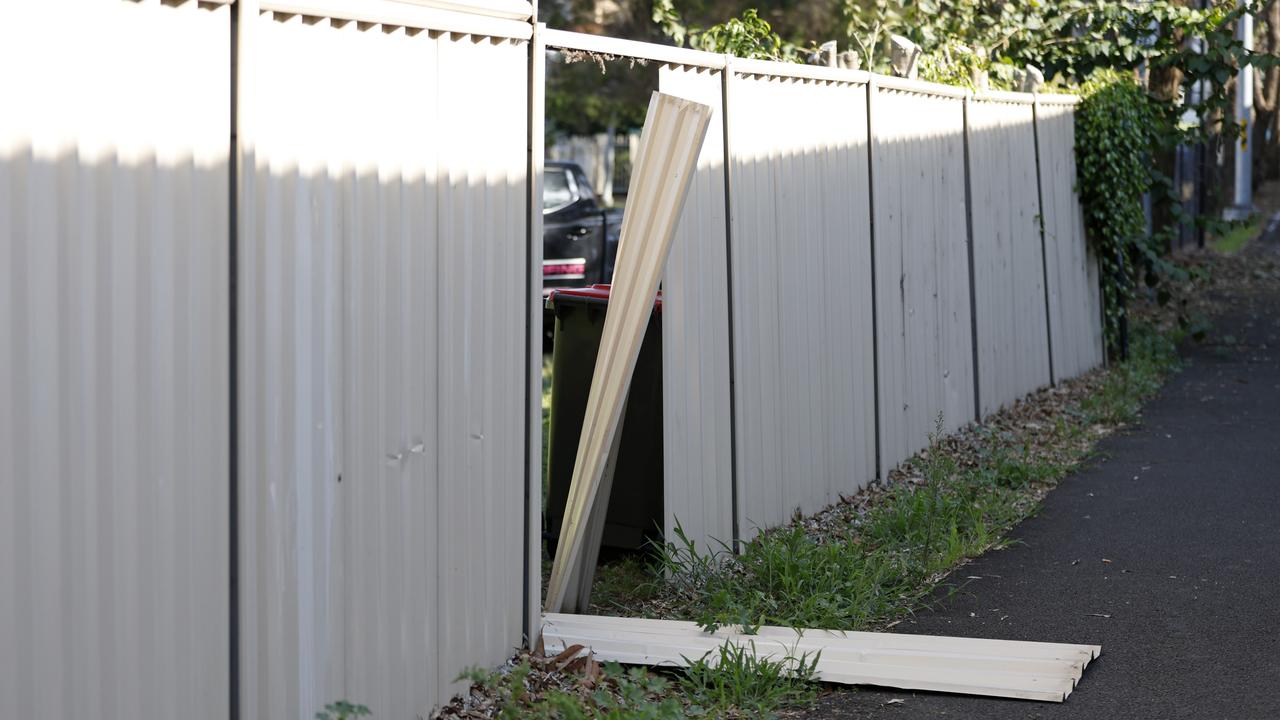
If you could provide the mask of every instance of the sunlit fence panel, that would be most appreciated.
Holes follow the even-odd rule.
[[[735,73],[729,88],[729,124],[733,318],[739,535],[746,539],[758,530],[785,522],[798,509],[809,513],[856,491],[874,477],[875,443],[870,227],[865,83],[793,77],[783,65]]]
[[[975,419],[974,369],[966,207],[963,98],[927,91],[884,87],[872,95],[872,159],[878,371],[880,460],[881,476],[926,445],[940,418],[943,430],[952,431]]]
[[[1023,95],[1001,100],[973,100],[968,103],[967,122],[971,214],[973,281],[977,352],[978,388],[981,415],[985,416],[1051,382],[1045,287],[1045,269],[1040,224],[1041,219],[1031,96]]]
[[[665,65],[659,71],[659,91],[712,106],[713,114],[679,224],[662,284],[663,298],[663,448],[664,534],[672,538],[677,524],[700,543],[733,540],[729,353],[729,312],[724,125],[722,109],[723,71],[695,66]]]

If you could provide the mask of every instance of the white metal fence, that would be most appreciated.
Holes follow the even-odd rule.
[[[722,107],[726,134],[709,139],[699,173],[724,175],[722,180],[703,178],[690,199],[668,265],[664,311],[665,528],[681,525],[689,537],[706,548],[748,539],[760,528],[785,523],[795,511],[812,512],[868,484],[925,446],[938,421],[951,432],[1045,385],[1080,374],[1102,362],[1102,347],[1096,264],[1087,248],[1074,184],[1072,98],[999,93],[976,96],[959,89],[854,72],[763,62],[552,32],[548,42],[660,61],[660,90]],[[730,221],[722,228],[718,212],[727,203]]]
[[[40,70],[0,73],[0,272],[0,577],[0,717],[226,717],[235,701],[241,718],[306,718],[339,697],[369,704],[378,718],[425,715],[451,692],[460,669],[499,662],[536,626],[540,576],[538,408],[541,113],[542,52],[527,3],[300,0],[147,2],[62,0],[7,7],[0,28],[0,64]],[[747,61],[691,51],[546,31],[547,42],[664,61],[661,88],[717,109],[664,280],[665,529],[679,520],[696,541],[740,539],[856,490],[923,446],[939,412],[952,429],[993,408],[1048,382],[1048,355],[1059,380],[1085,371],[1102,360],[1097,268],[1086,247],[1074,183],[1071,101],[971,100],[954,90],[852,72]]]

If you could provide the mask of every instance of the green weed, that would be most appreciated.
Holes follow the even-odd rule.
[[[678,684],[690,706],[691,714],[705,713],[715,717],[772,717],[778,710],[808,705],[816,698],[815,674],[819,655],[788,655],[780,659],[758,657],[754,643],[745,648],[727,642],[716,650],[690,663],[678,680]]]
[[[1167,376],[1181,367],[1176,348],[1178,333],[1167,334],[1145,325],[1137,325],[1130,339],[1130,354],[1128,359],[1113,366],[1107,374],[1100,389],[1082,402],[1081,408],[1089,423],[1120,424],[1131,424],[1139,419],[1142,404],[1159,390]]]

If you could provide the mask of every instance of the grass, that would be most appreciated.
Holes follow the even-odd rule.
[[[1032,483],[1061,476],[1062,469],[1022,460],[1018,454],[1000,451],[991,464],[963,472],[943,453],[928,453],[922,460],[924,482],[894,485],[862,515],[850,517],[844,527],[816,534],[797,524],[757,535],[736,556],[726,549],[701,550],[681,534],[662,551],[661,563],[669,586],[684,599],[689,614],[703,627],[777,625],[810,628],[857,630],[879,626],[919,606],[944,573],[961,561],[999,545],[1005,531],[1030,512],[1020,500],[1020,492]]]
[[[1157,331],[1147,325],[1136,325],[1130,339],[1130,359],[1115,366],[1107,373],[1100,389],[1081,402],[1081,409],[1090,422],[1114,425],[1130,424],[1138,420],[1143,402],[1155,394],[1162,384],[1166,375],[1178,369],[1180,363],[1176,348],[1177,338]]]
[[[747,648],[726,642],[715,651],[690,662],[688,667],[678,673],[677,685],[684,697],[688,714],[716,717],[766,717],[774,715],[780,709],[804,706],[812,703],[817,694],[814,679],[818,657],[805,654],[777,659],[756,657],[754,642]]]
[[[1233,225],[1225,234],[1214,238],[1210,241],[1210,247],[1215,251],[1224,255],[1234,255],[1246,246],[1249,241],[1258,235],[1261,228],[1262,219],[1259,215],[1253,218]]]

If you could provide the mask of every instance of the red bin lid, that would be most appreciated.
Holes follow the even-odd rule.
[[[607,303],[610,297],[611,289],[611,284],[594,284],[588,287],[578,288],[554,288],[550,290],[547,300],[548,306],[553,305],[558,297],[582,298],[587,300]],[[658,290],[655,300],[655,309],[660,311],[662,306],[662,291]]]

